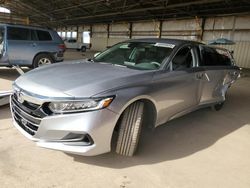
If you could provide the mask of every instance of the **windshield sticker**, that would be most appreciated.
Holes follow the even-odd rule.
[[[128,44],[124,44],[119,47],[121,49],[129,49],[129,48]]]
[[[175,46],[176,45],[164,43],[156,43],[154,46],[162,47],[171,48],[173,49]]]

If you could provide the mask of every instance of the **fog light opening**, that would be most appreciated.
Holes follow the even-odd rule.
[[[69,145],[92,145],[93,143],[93,141],[91,137],[87,134],[69,133],[70,134],[68,134],[60,140],[64,142],[64,144]]]

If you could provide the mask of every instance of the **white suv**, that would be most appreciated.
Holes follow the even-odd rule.
[[[90,49],[91,45],[87,43],[76,42],[78,41],[75,39],[67,39],[64,41],[66,48],[71,49],[82,50],[80,51],[84,52],[87,50],[85,49]]]

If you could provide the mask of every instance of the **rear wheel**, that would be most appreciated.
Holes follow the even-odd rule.
[[[143,118],[143,115],[144,103],[140,102],[136,102],[132,104],[123,112],[122,118],[120,122],[120,127],[119,129],[117,143],[116,148],[116,152],[121,155],[128,156],[133,156],[137,148],[138,143],[140,135]]]
[[[46,65],[52,64],[53,62],[52,58],[47,54],[40,54],[36,56],[33,63],[33,68],[34,68]]]
[[[81,47],[81,52],[86,52],[86,47],[84,46]]]
[[[218,103],[212,106],[212,108],[214,111],[218,111],[222,109],[224,105],[224,102],[219,102],[221,103]]]

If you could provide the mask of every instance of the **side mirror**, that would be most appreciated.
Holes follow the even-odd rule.
[[[94,57],[96,57],[102,52],[98,52],[94,54]]]

